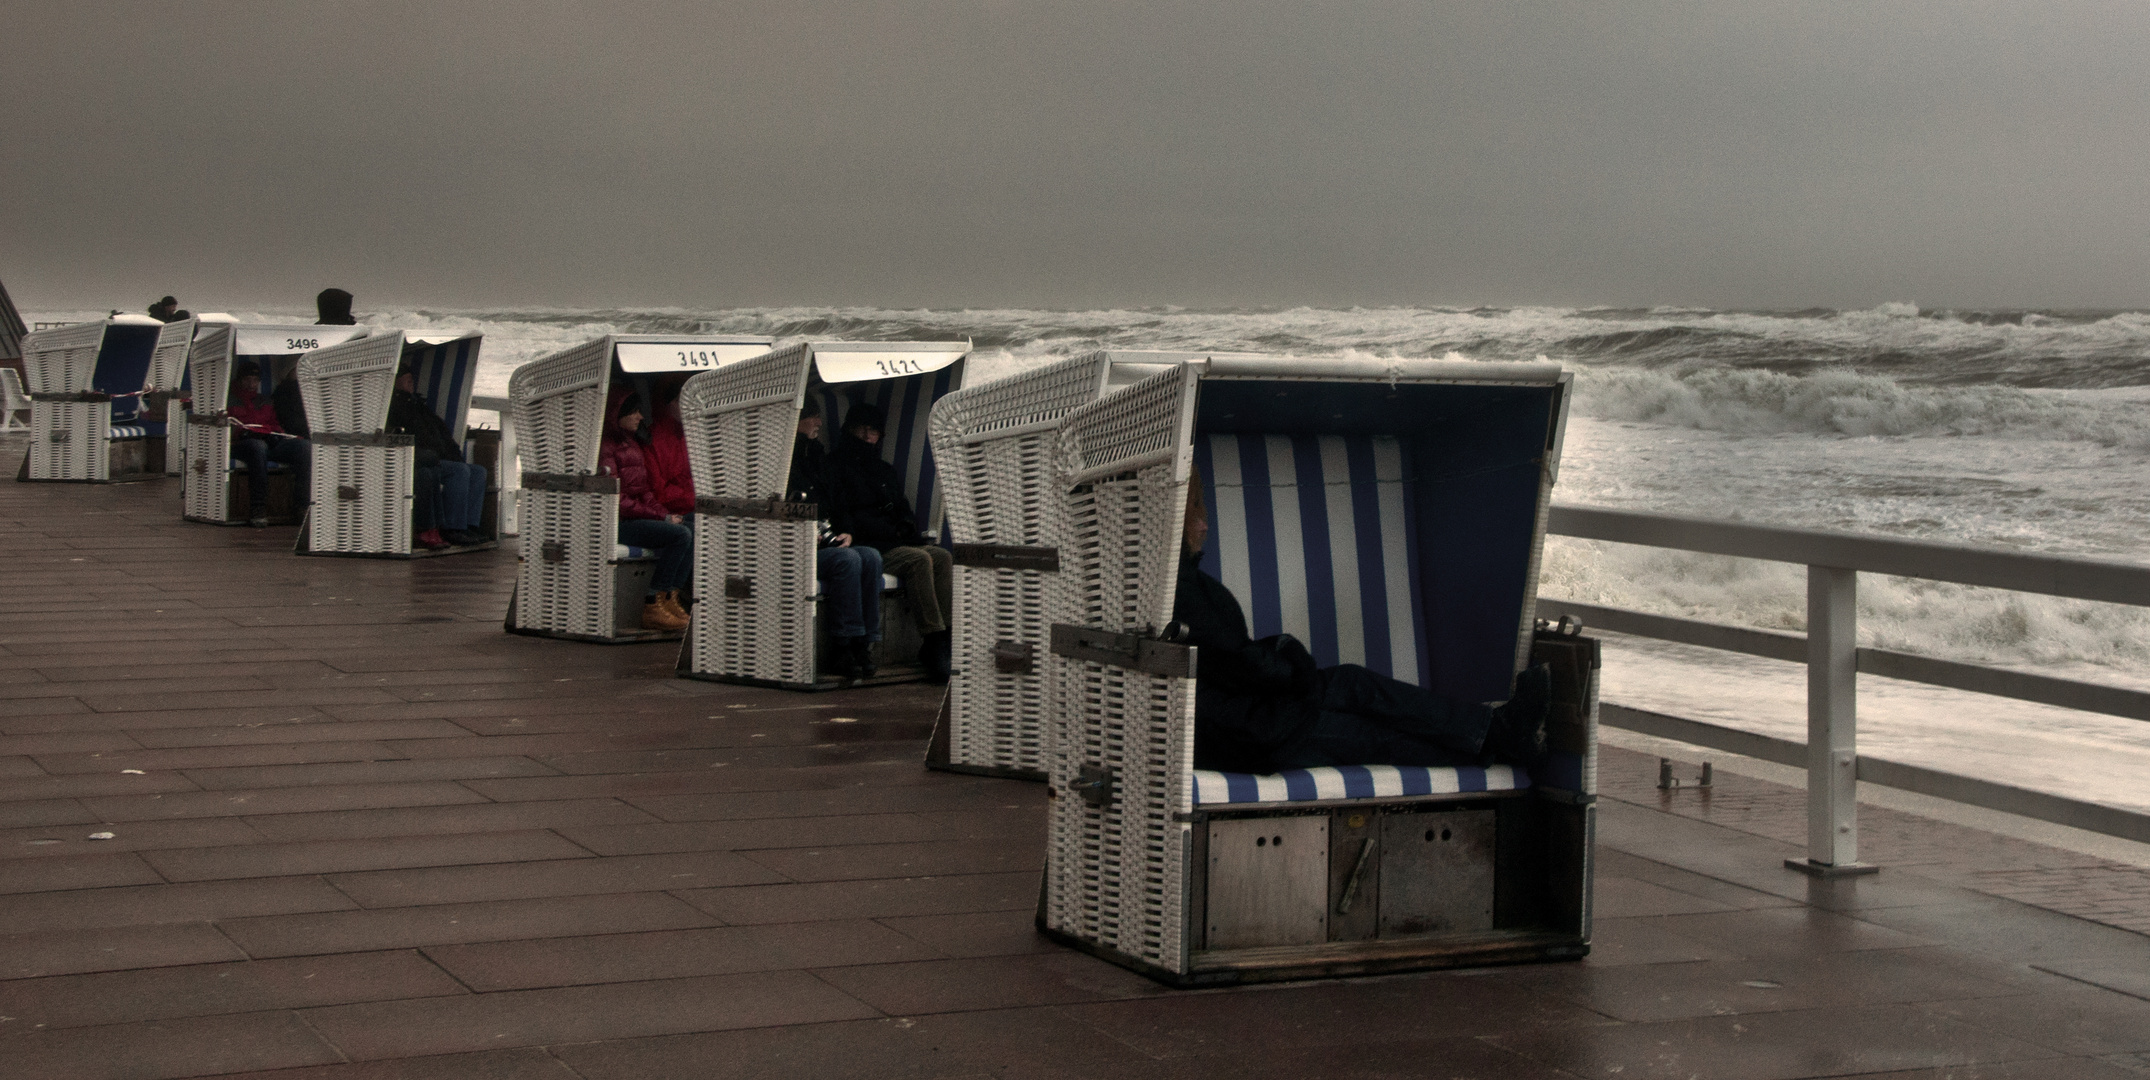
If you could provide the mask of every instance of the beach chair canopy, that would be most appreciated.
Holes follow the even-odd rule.
[[[397,372],[407,363],[416,369],[417,391],[431,409],[447,423],[459,442],[464,433],[482,336],[476,332],[460,335],[417,335],[398,330],[389,330],[322,348],[301,358],[298,368],[308,421],[320,431],[350,434],[376,434],[385,430]]]
[[[230,322],[212,323],[204,319],[194,338],[188,362],[195,395],[192,411],[201,416],[223,411],[229,398],[233,370],[241,363],[254,362],[261,374],[263,395],[272,394],[278,381],[293,374],[300,355],[372,334],[370,326],[321,326],[301,324],[249,324]]]
[[[647,380],[660,375],[687,374],[718,368],[769,352],[774,338],[748,335],[610,335],[532,361],[516,369],[509,383],[522,468],[540,474],[587,475],[597,473],[604,408],[615,374]]]
[[[99,393],[112,399],[114,421],[131,419],[140,410],[140,395],[148,391],[175,389],[183,377],[183,364],[196,324],[192,319],[167,324],[144,315],[116,315],[111,318],[33,333],[24,337],[24,362],[30,394],[61,395]]]

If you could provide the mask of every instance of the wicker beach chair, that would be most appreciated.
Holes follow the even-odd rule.
[[[935,402],[961,385],[968,341],[875,343],[807,342],[689,380],[680,400],[697,495],[695,574],[699,598],[679,664],[682,676],[808,690],[849,685],[824,674],[829,637],[818,615],[819,588],[816,579],[817,507],[783,502],[799,413],[811,394],[827,419],[823,438],[834,438],[847,408],[860,402],[879,406],[887,417],[881,452],[904,475],[907,496],[924,530],[933,534],[942,515],[940,486],[927,428]],[[868,683],[915,681],[923,674],[911,661],[921,641],[891,578],[883,578],[882,639],[876,655],[882,673]]]
[[[167,324],[139,315],[116,315],[107,319],[31,333],[23,338],[23,359],[32,406],[32,439],[23,478],[35,481],[104,482],[160,476],[165,472],[163,396],[177,388],[195,323],[191,319]]]
[[[496,540],[435,550],[413,547],[412,520],[416,456],[411,436],[387,434],[386,427],[397,371],[406,361],[416,367],[417,391],[462,444],[483,335],[415,335],[391,330],[318,350],[300,359],[297,372],[313,441],[312,506],[294,549],[300,554],[405,558],[462,553],[498,547]],[[497,499],[497,476],[489,476],[489,499]],[[490,508],[484,520],[497,520],[497,510]]]
[[[642,631],[639,624],[644,594],[654,572],[654,559],[641,550],[618,543],[618,487],[615,478],[599,474],[600,444],[608,395],[615,380],[646,382],[654,378],[723,367],[769,352],[773,338],[737,335],[709,336],[613,335],[543,357],[516,369],[509,384],[521,477],[518,575],[505,626],[511,632],[604,643],[679,639],[680,632]]]
[[[1594,643],[1534,627],[1537,566],[1560,449],[1569,377],[1553,364],[1218,357],[1188,362],[1067,415],[1055,450],[1046,535],[1061,564],[1045,585],[1051,629],[1045,759],[1054,793],[1040,926],[1052,937],[1179,986],[1580,956],[1588,950],[1596,689]],[[1557,704],[1548,730],[1554,753],[1527,766],[1407,768],[1377,763],[1263,776],[1200,772],[1193,767],[1194,651],[1159,638],[1171,617],[1188,482],[1200,464],[1211,530],[1203,564],[1244,603],[1253,636],[1294,633],[1323,665],[1353,662],[1463,701],[1506,699],[1514,674],[1535,658],[1554,663]]]
[[[1046,576],[1058,570],[1058,554],[1044,539],[1045,508],[1060,421],[1071,411],[1176,363],[1203,357],[1204,353],[1099,351],[949,394],[934,407],[930,426],[955,560],[954,672],[926,761],[930,768],[1042,780],[1046,694],[1042,656],[1048,640],[1044,595]]]
[[[261,393],[270,395],[280,380],[294,377],[302,355],[371,334],[369,327],[287,324],[204,323],[193,339],[187,358],[193,400],[183,415],[187,428],[182,485],[183,518],[189,521],[227,525],[243,524],[247,520],[248,481],[240,465],[230,457],[234,437],[225,412],[234,369],[242,362],[253,362],[262,373]],[[305,498],[291,489],[290,473],[283,465],[269,465],[269,514],[273,522],[297,524]]]

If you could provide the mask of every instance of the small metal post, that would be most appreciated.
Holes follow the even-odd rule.
[[[1879,868],[1858,862],[1856,807],[1856,571],[1811,565],[1808,569],[1807,663],[1808,667],[1808,814],[1809,856],[1807,860],[1787,859],[1785,865],[1817,876],[1832,877],[1872,873]]]
[[[519,448],[513,421],[513,407],[509,405],[498,410],[501,438],[498,467],[501,471],[499,488],[498,531],[502,536],[519,535],[519,490],[520,466],[518,456]]]

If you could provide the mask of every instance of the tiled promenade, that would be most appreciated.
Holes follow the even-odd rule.
[[[502,634],[511,552],[409,562],[294,558],[290,531],[182,525],[175,483],[82,487],[0,483],[0,1077],[569,1078],[1398,1077],[1906,1077],[2133,1078],[2150,1075],[2150,949],[2137,870],[1884,810],[1865,812],[1867,851],[1889,868],[1877,878],[1822,885],[1780,868],[1799,835],[1799,792],[1722,773],[1712,793],[1654,791],[1655,759],[1608,750],[1601,828],[1596,952],[1584,963],[1179,993],[1038,940],[1029,928],[1042,849],[1042,792],[1034,785],[927,773],[917,765],[936,697],[922,688],[806,696],[674,680],[669,647],[592,647]]]

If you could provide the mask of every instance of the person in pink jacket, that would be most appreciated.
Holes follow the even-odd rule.
[[[639,437],[644,415],[639,399],[629,391],[614,391],[607,413],[608,420],[600,448],[600,471],[617,479],[619,487],[619,543],[652,551],[658,560],[640,623],[644,629],[672,631],[683,630],[689,622],[678,596],[692,575],[693,533],[686,516],[669,511],[657,497],[656,480],[647,449]]]
[[[657,499],[670,513],[680,515],[690,523],[695,510],[695,491],[678,402],[680,383],[668,381],[659,385],[656,391],[657,404],[646,450],[654,474],[653,483]]]

